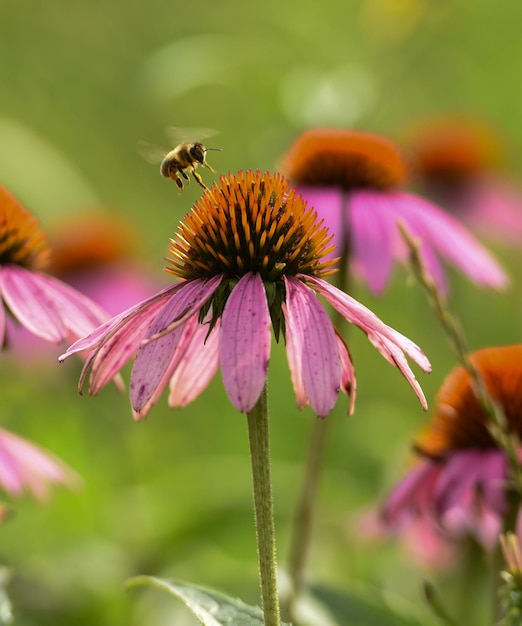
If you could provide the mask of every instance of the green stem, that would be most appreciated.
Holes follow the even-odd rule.
[[[331,427],[331,419],[318,419],[314,421],[311,431],[307,457],[305,463],[304,477],[294,515],[288,560],[289,592],[283,607],[283,616],[286,621],[295,622],[295,606],[304,585],[304,574],[312,536],[313,514],[319,486],[320,476],[326,453],[326,443]],[[344,237],[340,260],[338,265],[337,284],[343,291],[348,292],[350,279],[349,266],[350,251],[348,238]],[[334,324],[338,329],[345,319],[335,310],[334,315]],[[343,218],[347,220],[348,200],[345,196],[346,211],[343,211]],[[344,233],[348,232],[348,225],[344,224],[342,229]]]
[[[280,626],[279,602],[277,586],[275,531],[270,463],[269,424],[267,402],[267,386],[265,382],[265,386],[255,406],[247,415],[252,470],[257,543],[262,604],[265,626]]]

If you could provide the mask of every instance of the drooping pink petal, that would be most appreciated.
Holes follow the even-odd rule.
[[[58,343],[66,338],[66,329],[52,301],[42,286],[33,280],[33,276],[31,272],[19,266],[11,265],[2,265],[0,269],[0,289],[2,296],[9,308],[20,323],[34,334],[53,343]]]
[[[336,402],[341,381],[341,362],[336,335],[328,314],[318,300],[314,292],[301,281],[293,277],[284,277],[286,293],[284,311],[286,325],[287,347],[290,368],[297,368],[296,373],[292,372],[292,380],[296,379],[298,383],[297,391],[301,397],[303,388],[312,407],[319,417],[324,417],[331,411]]]
[[[175,368],[179,359],[174,357],[178,343],[182,335],[184,326],[190,317],[198,315],[199,310],[217,287],[220,281],[214,281],[215,285],[209,294],[208,280],[195,280],[186,283],[162,308],[144,334],[132,369],[130,385],[130,392],[131,404],[136,418],[141,418],[147,413],[160,396]]]
[[[408,227],[414,230],[421,238],[434,248],[441,257],[452,263],[471,279],[480,285],[500,289],[506,287],[508,282],[507,276],[491,254],[468,232],[464,226],[453,217],[429,202],[412,194],[401,192],[395,192],[393,196],[396,212]]]
[[[296,185],[296,190],[317,213],[319,220],[323,220],[323,224],[328,228],[329,233],[333,235],[332,244],[336,246],[335,250],[324,256],[324,260],[335,258],[341,255],[346,235],[346,229],[343,223],[343,215],[345,211],[345,207],[343,207],[344,199],[342,190],[332,187],[323,187],[323,188],[299,185]]]
[[[341,388],[348,396],[350,400],[348,410],[349,415],[352,415],[354,411],[356,394],[356,381],[355,370],[348,347],[343,339],[336,330],[336,338],[339,351],[341,367]]]
[[[416,363],[422,370],[427,372],[431,371],[431,364],[420,348],[408,338],[385,324],[369,309],[356,300],[322,279],[310,276],[304,276],[303,280],[312,285],[315,290],[319,293],[346,319],[360,328],[367,334],[380,335],[397,346]]]
[[[405,356],[401,349],[394,343],[382,335],[372,332],[368,332],[368,338],[374,347],[393,365],[398,368],[401,373],[410,385],[415,393],[423,409],[427,410],[428,407],[426,399],[421,387],[409,365]]]
[[[270,332],[270,318],[264,285],[261,277],[257,274],[246,273],[239,281],[232,291],[227,301],[223,312],[220,333],[220,363],[224,386],[234,406],[241,412],[250,412],[259,398],[266,380],[271,341]]]
[[[168,287],[151,297],[131,307],[103,323],[85,337],[78,340],[71,345],[64,354],[59,357],[60,362],[64,360],[73,354],[86,350],[91,350],[98,347],[114,335],[117,335],[121,328],[132,322],[136,318],[138,318],[152,309],[157,310],[163,306],[168,299],[184,286],[184,283],[180,283]]]
[[[350,194],[349,206],[351,255],[354,272],[361,277],[374,293],[381,293],[390,277],[393,267],[398,234],[395,217],[386,205],[387,201],[387,194],[368,190],[356,190]]]
[[[39,500],[44,498],[48,495],[50,483],[59,483],[73,485],[78,482],[78,478],[72,470],[61,461],[48,452],[44,451],[35,445],[4,429],[0,429],[0,486],[10,493],[16,495],[20,494],[25,489],[29,489]]]
[[[182,350],[183,353],[173,374],[170,379],[168,405],[174,408],[184,407],[198,396],[207,386],[217,371],[219,364],[219,337],[220,319],[210,333],[208,325],[199,324],[195,317],[188,320],[178,346],[178,350]]]
[[[89,393],[94,396],[113,378],[137,351],[141,343],[143,335],[158,313],[165,305],[164,300],[157,300],[150,303],[147,308],[142,308],[139,315],[128,316],[126,324],[119,326],[117,331],[108,333],[98,348],[89,355],[83,367],[79,382],[80,392],[83,386],[85,378],[90,370],[89,387]]]

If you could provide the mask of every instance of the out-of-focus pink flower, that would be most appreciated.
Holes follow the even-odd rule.
[[[471,536],[488,550],[496,546],[507,510],[506,483],[508,469],[505,454],[496,446],[488,428],[488,421],[474,393],[469,373],[460,366],[448,376],[439,392],[437,405],[431,421],[416,443],[416,450],[423,458],[397,485],[387,499],[381,513],[382,529],[406,537],[411,527],[422,528],[430,551],[432,543],[446,540],[455,541]],[[520,436],[522,429],[522,344],[510,346],[486,348],[471,354],[471,361],[482,377],[492,396],[501,406],[506,416],[509,428]],[[418,545],[418,551],[422,553],[424,546]]]
[[[52,251],[48,272],[86,295],[112,315],[122,312],[136,302],[154,294],[158,288],[158,282],[137,258],[136,251],[137,236],[129,221],[99,210],[93,210],[82,214],[75,213],[68,217],[62,217],[58,223],[49,227],[49,241]]]
[[[422,120],[412,125],[406,133],[405,143],[412,154],[417,181],[421,192],[441,204],[482,236],[519,247],[522,240],[522,190],[502,174],[503,152],[502,139],[491,126],[469,117],[457,116]]]
[[[406,261],[407,250],[398,227],[399,222],[421,243],[420,253],[426,269],[442,291],[446,290],[446,279],[442,261],[451,263],[477,284],[487,287],[502,288],[508,283],[504,272],[486,249],[453,217],[429,201],[401,189],[407,180],[408,172],[406,164],[398,149],[391,141],[373,134],[349,130],[327,129],[311,129],[303,133],[290,148],[283,162],[283,169],[305,199],[311,203],[334,235],[333,241],[342,257],[349,260],[353,271],[376,293],[382,292],[389,280],[396,260]]]
[[[336,331],[317,295],[323,296],[343,317],[363,330],[380,353],[402,372],[425,408],[424,396],[407,362],[406,355],[427,372],[430,368],[428,360],[414,343],[386,325],[364,306],[324,280],[334,262],[323,258],[329,251],[330,235],[313,212],[282,176],[248,172],[220,178],[220,183],[207,190],[181,223],[171,244],[168,271],[183,280],[117,316],[83,339],[73,344],[61,358],[86,350],[89,354],[80,382],[80,388],[91,367],[89,392],[96,393],[137,353],[131,375],[130,392],[132,408],[137,419],[146,415],[166,387],[170,383],[169,405],[182,407],[200,394],[220,367],[225,388],[232,403],[240,411],[248,413],[256,403],[265,384],[271,343],[271,324],[277,340],[284,333],[292,380],[299,408],[309,404],[319,416],[326,416],[334,406],[340,389],[350,395],[353,409],[355,386],[354,370],[348,348]]]
[[[12,495],[19,495],[25,491],[30,491],[39,501],[44,499],[49,495],[50,485],[55,484],[63,484],[71,486],[78,482],[78,478],[70,468],[54,456],[26,440],[4,429],[0,429],[0,488]]]
[[[45,236],[39,229],[36,221],[6,189],[0,186],[0,346],[9,341],[8,332],[8,324],[14,320],[36,336],[48,342],[57,343],[73,340],[86,334],[106,319],[107,315],[88,298],[57,279],[39,271],[48,262],[49,250],[45,242]]]

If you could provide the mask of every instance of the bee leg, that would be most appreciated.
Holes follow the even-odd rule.
[[[179,174],[181,174],[185,180],[189,183],[190,183],[190,179],[184,170],[180,168],[181,169],[178,169]]]
[[[202,179],[200,175],[194,170],[193,169],[192,173],[195,179],[199,186],[206,190],[209,188],[204,184]]]
[[[175,172],[172,172],[170,176],[171,179],[175,182],[178,187],[180,191],[180,194],[183,190],[183,183],[181,179],[177,176]]]
[[[202,165],[212,172],[215,173],[217,172],[215,171],[206,161],[202,163]]]

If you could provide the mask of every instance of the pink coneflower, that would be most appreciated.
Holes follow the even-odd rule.
[[[458,367],[448,377],[439,391],[436,409],[429,425],[417,441],[415,447],[422,459],[395,488],[387,500],[382,512],[382,521],[387,530],[408,533],[410,528],[424,528],[428,543],[443,539],[456,540],[471,535],[488,550],[496,545],[507,510],[506,480],[508,476],[508,466],[505,454],[495,444],[488,427],[489,422],[474,393],[470,375],[463,367]],[[510,346],[486,348],[472,354],[470,358],[473,365],[481,375],[491,395],[504,411],[509,429],[520,437],[522,433],[522,344]]]
[[[220,367],[225,388],[232,403],[239,411],[249,412],[256,403],[265,384],[271,343],[271,324],[277,340],[284,335],[292,380],[299,408],[309,404],[319,416],[326,416],[334,406],[340,389],[350,394],[353,407],[355,384],[353,365],[347,347],[336,331],[317,295],[323,296],[343,317],[363,330],[380,353],[400,369],[425,407],[424,396],[406,360],[406,354],[426,372],[430,368],[428,360],[414,343],[386,325],[365,307],[323,279],[332,271],[333,260],[325,260],[331,237],[316,215],[282,176],[248,172],[224,177],[201,197],[181,223],[170,247],[167,271],[182,281],[118,315],[85,338],[73,344],[60,359],[84,350],[90,351],[80,382],[80,388],[91,367],[89,392],[95,394],[137,353],[131,375],[130,394],[134,415],[138,419],[146,415],[166,387],[170,384],[169,405],[175,407],[184,406],[200,394]]]
[[[64,281],[86,295],[112,315],[119,313],[138,301],[150,296],[158,290],[158,283],[138,260],[135,252],[138,237],[129,221],[100,210],[93,210],[62,217],[58,223],[49,227],[49,241],[52,251],[48,272]]]
[[[79,480],[72,470],[61,461],[52,455],[26,440],[4,429],[0,429],[0,488],[12,495],[19,495],[26,490],[31,492],[37,499],[42,500],[48,496],[51,484],[65,484],[71,486]]]
[[[446,280],[441,261],[444,260],[453,264],[472,280],[483,286],[499,288],[506,285],[506,276],[493,258],[467,231],[458,221],[427,200],[402,190],[408,176],[408,168],[397,147],[389,140],[373,134],[349,130],[327,129],[313,129],[305,132],[297,139],[285,157],[283,169],[305,199],[314,206],[319,216],[334,234],[333,241],[344,258],[349,259],[354,272],[376,293],[381,292],[389,281],[395,260],[406,261],[407,253],[398,226],[400,222],[421,244],[420,252],[426,269],[443,291],[446,287]]]
[[[73,340],[86,334],[105,320],[107,316],[90,300],[69,286],[39,270],[44,267],[48,261],[49,253],[44,234],[39,230],[38,223],[6,189],[0,186],[0,294],[3,306],[0,306],[0,345],[9,341],[9,327],[15,321],[36,336],[53,343]]]
[[[438,202],[483,236],[520,247],[522,235],[522,190],[502,175],[503,156],[504,151],[501,139],[490,126],[468,117],[461,117],[429,119],[415,123],[407,134],[406,142],[414,157],[416,173],[422,193]]]

